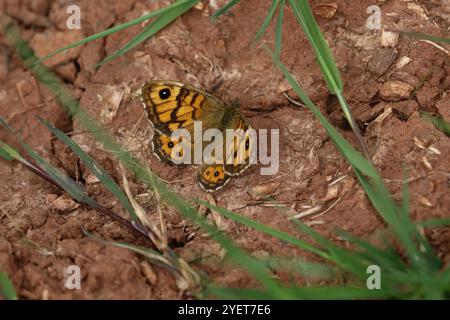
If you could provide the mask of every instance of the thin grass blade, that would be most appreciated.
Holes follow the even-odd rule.
[[[416,225],[417,225],[424,228],[443,227],[446,227],[450,225],[450,218],[442,218],[440,219],[431,219],[421,222],[416,223]]]
[[[138,221],[136,214],[127,197],[118,185],[106,171],[100,166],[96,163],[94,159],[90,156],[78,145],[74,141],[61,131],[49,123],[42,119],[38,117],[38,120],[50,131],[60,140],[68,146],[75,154],[79,156],[84,163],[90,170],[101,182],[119,201],[129,214],[133,221]]]
[[[261,27],[256,34],[253,42],[255,43],[255,42],[259,41],[265,32],[275,13],[280,2],[280,0],[273,0],[265,19],[264,19],[263,23]]]
[[[235,5],[241,1],[239,0],[230,0],[228,3],[221,8],[219,9],[215,12],[213,14],[211,17],[212,21],[215,21],[218,17],[222,15],[228,11]]]
[[[342,137],[339,133],[328,121],[321,113],[320,111],[309,98],[287,69],[275,55],[266,47],[266,51],[270,54],[275,63],[282,72],[294,90],[305,104],[313,113],[319,121],[335,144],[339,151],[344,154],[344,155],[353,166],[359,170],[365,175],[372,178],[379,177],[377,172],[373,166]]]
[[[282,47],[282,34],[283,30],[282,30],[284,18],[285,0],[281,0],[279,12],[277,20],[277,22],[275,34],[275,55],[279,58],[280,58]]]
[[[40,62],[47,60],[57,54],[67,50],[87,43],[107,36],[138,24],[164,13],[169,10],[175,9],[179,7],[192,0],[183,0],[174,3],[164,8],[159,9],[128,22],[111,28],[87,37],[79,41],[73,43],[69,45],[63,47],[48,55],[44,57],[40,58]]]
[[[420,114],[422,118],[426,120],[431,122],[437,129],[441,131],[445,134],[450,137],[450,123],[446,121],[440,116],[439,115],[425,112],[421,112]]]
[[[183,4],[177,7],[168,9],[161,14],[153,21],[140,33],[131,40],[124,46],[120,49],[97,64],[97,66],[102,65],[124,54],[133,48],[146,40],[164,28],[176,19],[182,15],[189,10],[198,3],[199,0],[189,0],[187,1],[183,1]]]
[[[303,29],[316,54],[317,59],[329,89],[333,93],[342,92],[343,86],[339,71],[334,61],[334,59],[330,49],[326,42],[314,17],[307,1],[297,0],[289,0],[290,3],[296,17]]]
[[[398,294],[390,290],[369,290],[365,288],[339,287],[296,287],[292,288],[282,288],[297,300],[335,300],[358,299],[378,299],[395,298]],[[269,300],[274,299],[273,295],[269,292],[256,289],[248,288],[240,289],[220,287],[211,285],[206,289],[206,293],[220,299],[245,300],[260,299]]]
[[[2,141],[0,141],[0,157],[8,161],[16,160],[22,163],[28,162],[17,152],[17,151]],[[4,120],[0,120],[3,121],[5,121]]]
[[[27,153],[45,172],[75,199],[80,202],[88,204],[92,204],[92,199],[89,198],[84,191],[81,185],[77,183],[56,168],[52,166],[46,161],[38,154],[27,144],[15,134],[13,130],[8,126],[4,120],[0,118],[0,125],[4,126],[20,143]]]
[[[236,214],[224,208],[218,207],[211,204],[203,201],[197,200],[200,204],[208,208],[217,212],[226,217],[242,224],[246,225],[266,234],[268,234],[288,243],[292,244],[300,248],[316,254],[324,258],[327,258],[327,254],[321,250],[315,247],[310,244],[298,239],[295,237],[284,232],[274,229],[242,216]]]
[[[449,44],[450,44],[450,38],[443,38],[434,36],[427,34],[416,32],[400,31],[400,33],[407,36],[412,37],[419,39],[427,40],[440,43]]]
[[[0,294],[8,300],[17,300],[18,298],[13,284],[6,273],[1,271],[0,272]]]

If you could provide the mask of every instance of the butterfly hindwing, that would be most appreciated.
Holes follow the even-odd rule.
[[[172,157],[172,152],[175,146],[179,144],[180,143],[179,139],[173,138],[169,136],[155,132],[152,141],[152,147],[155,154],[158,158],[160,161],[169,162],[173,163]]]
[[[226,173],[222,164],[217,164],[207,165],[205,164],[199,169],[197,179],[199,183],[205,190],[209,192],[213,192],[218,190],[224,186],[229,180],[232,177]]]
[[[232,141],[226,141],[227,145],[225,147],[226,163],[224,167],[225,172],[232,176],[238,175],[248,168],[250,165],[250,160],[255,142],[250,131],[251,127],[243,115],[238,112],[237,111],[228,127],[236,131]],[[226,149],[233,150],[230,152]]]

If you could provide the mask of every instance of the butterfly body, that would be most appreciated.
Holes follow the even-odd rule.
[[[176,138],[171,135],[179,129],[186,129],[193,138],[194,134],[194,122],[201,122],[203,132],[208,129],[216,129],[223,133],[224,140],[223,147],[223,154],[226,154],[227,146],[225,140],[225,133],[227,129],[240,129],[245,132],[250,129],[250,125],[243,115],[239,112],[237,104],[225,104],[218,98],[200,89],[179,82],[163,80],[159,81],[151,81],[144,84],[141,89],[141,96],[147,115],[155,130],[152,142],[154,153],[160,160],[175,163],[172,159],[172,151],[181,141],[183,137]],[[246,146],[244,163],[236,161],[236,154],[229,155],[228,159],[213,159],[211,164],[203,164],[197,174],[197,178],[201,186],[207,191],[214,191],[219,189],[227,183],[231,176],[238,175],[249,166],[249,147],[248,136],[237,138],[230,142],[235,144],[235,150],[240,146]],[[202,141],[201,145],[203,150],[207,143]],[[191,148],[192,156],[195,148]]]

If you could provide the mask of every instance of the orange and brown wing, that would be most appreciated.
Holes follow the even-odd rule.
[[[218,190],[224,186],[229,180],[232,177],[226,173],[222,164],[213,164],[211,165],[203,165],[200,169],[198,173],[197,179],[199,183],[205,190],[209,192],[213,192]]]
[[[251,165],[250,160],[252,153],[254,150],[254,146],[255,142],[250,132],[251,127],[245,118],[239,112],[234,118],[229,129],[240,130],[235,132],[242,132],[234,136],[232,141],[232,145],[225,145],[225,151],[224,149],[225,159],[225,164],[224,169],[226,173],[232,176],[237,175],[241,173]],[[233,151],[230,154],[227,150],[228,148]],[[227,144],[231,142],[226,141]],[[229,148],[232,146],[234,148]]]
[[[144,85],[141,90],[141,97],[149,119],[153,124],[156,130],[164,134],[169,135],[176,130],[181,128],[192,129],[193,121],[200,120],[203,112],[202,108],[206,100],[206,96],[200,91],[177,82],[169,81],[160,81],[156,82],[149,82]]]

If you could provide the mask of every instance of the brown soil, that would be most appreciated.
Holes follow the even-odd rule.
[[[123,144],[146,163],[175,190],[186,197],[207,197],[194,180],[195,168],[178,168],[159,163],[148,147],[152,131],[148,122],[141,118],[143,111],[139,101],[130,97],[130,91],[149,79],[174,79],[213,91],[226,102],[238,98],[244,112],[254,128],[280,128],[280,170],[275,176],[260,176],[258,167],[250,169],[213,196],[217,204],[280,230],[297,233],[287,216],[321,204],[321,211],[301,219],[324,235],[345,246],[334,231],[339,228],[374,242],[386,226],[372,207],[349,167],[312,114],[306,109],[290,103],[283,94],[289,87],[264,50],[250,43],[266,15],[270,1],[246,0],[212,25],[207,16],[214,10],[207,1],[131,52],[97,69],[93,65],[125,44],[142,26],[137,26],[55,57],[48,63],[85,107]],[[324,1],[309,1],[334,55],[345,85],[345,95],[362,129],[375,163],[395,198],[400,201],[404,166],[410,179],[411,216],[415,221],[449,216],[450,191],[450,139],[418,116],[420,110],[437,112],[450,122],[450,63],[448,54],[428,43],[401,35],[393,47],[380,47],[381,31],[366,30],[367,9],[374,1],[337,0],[337,13],[329,13],[330,6],[318,6]],[[95,211],[66,200],[62,207],[53,201],[63,194],[16,163],[0,161],[0,268],[10,274],[21,298],[38,299],[95,298],[118,299],[175,299],[181,295],[171,274],[146,262],[144,258],[126,250],[103,245],[83,236],[80,226],[105,239],[147,245],[145,240]],[[68,118],[49,93],[36,82],[1,36],[0,39],[0,114],[37,151],[53,164],[84,183],[89,193],[99,202],[121,213],[117,201],[94,180],[89,172],[71,152],[38,123],[34,115],[38,115],[67,132],[120,182],[121,174],[117,162],[85,133],[79,123]],[[0,8],[18,20],[23,35],[41,56],[78,39],[137,17],[168,4],[140,0],[122,1],[23,1],[0,2]],[[178,254],[215,282],[236,288],[255,284],[251,278],[235,267],[220,265],[221,249],[214,241],[171,208],[164,206],[170,242]],[[329,94],[311,49],[288,6],[285,15],[282,59],[313,100],[348,140],[355,142],[335,98]],[[447,36],[450,25],[450,6],[447,0],[418,1],[410,9],[407,1],[375,1],[381,8],[383,29],[418,31],[441,37]],[[270,237],[225,219],[222,227],[235,242],[254,255],[312,256]],[[444,261],[450,262],[450,230],[445,228],[428,229],[426,235]],[[130,181],[132,192],[151,216],[157,215],[155,200],[140,183]],[[72,264],[80,265],[83,277],[81,290],[64,289],[64,268]],[[82,13],[82,31],[66,29],[66,6],[79,3]],[[280,210],[259,199],[258,192],[270,194],[287,209]],[[271,47],[274,40],[272,23],[263,41]],[[9,134],[0,129],[0,140],[16,145]],[[398,63],[403,56],[412,60],[400,69]]]

